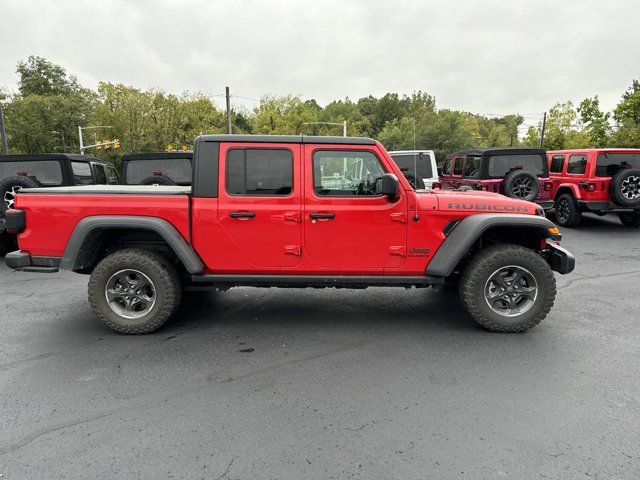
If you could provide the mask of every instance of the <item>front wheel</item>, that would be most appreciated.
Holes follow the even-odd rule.
[[[621,222],[624,226],[632,228],[636,228],[640,227],[640,213],[631,212],[627,213],[625,212],[619,214],[619,218]]]
[[[140,334],[149,333],[159,328],[167,321],[177,308],[181,295],[181,286],[175,267],[162,256],[155,252],[139,249],[124,249],[111,254],[98,263],[91,275],[88,288],[89,302],[96,316],[111,329],[119,333],[128,334]]]
[[[487,247],[473,257],[463,272],[459,284],[459,293],[463,304],[475,321],[489,330],[499,332],[520,332],[530,329],[546,317],[554,303],[556,292],[556,286],[554,274],[545,260],[533,250],[518,245],[500,244]]]

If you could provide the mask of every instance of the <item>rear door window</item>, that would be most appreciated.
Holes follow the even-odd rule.
[[[537,154],[516,154],[512,155],[494,155],[489,157],[489,163],[488,172],[490,177],[495,178],[502,178],[507,175],[510,171],[517,169],[526,171],[540,177],[547,176],[548,172],[546,164],[546,156]]]
[[[459,176],[462,175],[463,171],[464,163],[464,159],[463,157],[459,157],[455,159],[453,171],[453,175]]]
[[[612,176],[619,170],[623,168],[629,168],[640,169],[640,153],[603,153],[598,155],[596,166],[596,176],[605,177]]]
[[[89,162],[78,162],[72,161],[71,164],[74,180],[74,185],[91,185],[95,183],[92,173],[91,166]]]
[[[40,161],[2,161],[0,158],[0,180],[8,177],[17,176],[22,176],[27,177],[35,181],[41,186],[58,186],[62,184],[63,180],[60,162],[54,160]]]
[[[550,172],[553,173],[561,173],[563,169],[564,160],[565,156],[563,155],[553,155],[551,160],[550,167]]]
[[[95,177],[95,182],[96,184],[105,185],[107,181],[106,176],[105,170],[103,165],[94,163],[93,166]]]
[[[568,174],[584,174],[586,170],[587,160],[587,155],[571,155],[568,162],[567,171]]]
[[[282,149],[245,149],[240,148],[228,150],[226,160],[226,174],[227,190],[230,195],[272,196],[291,195],[293,188],[293,155],[290,150]]]
[[[111,165],[105,165],[107,185],[114,185],[119,184],[119,179],[118,174],[115,168]]]
[[[480,157],[467,157],[464,167],[463,173],[464,177],[469,178],[479,178],[480,174]]]

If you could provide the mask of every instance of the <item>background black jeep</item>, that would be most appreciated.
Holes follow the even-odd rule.
[[[74,185],[115,184],[119,183],[117,171],[113,165],[109,163],[96,158],[77,154],[57,154],[50,154],[0,155],[0,256],[16,248],[15,238],[7,233],[4,228],[5,218],[5,211],[13,206],[15,193],[22,188],[68,186]]]
[[[189,151],[184,152],[169,152],[147,153],[124,155],[121,160],[120,175],[122,184],[137,185],[174,185],[187,186],[191,185],[192,171],[192,163],[193,153]]]

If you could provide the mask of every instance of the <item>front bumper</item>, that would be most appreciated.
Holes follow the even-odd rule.
[[[19,250],[8,253],[5,257],[5,262],[8,267],[18,271],[47,273],[54,273],[59,270],[60,258],[56,257],[32,256],[25,252]]]
[[[577,205],[580,210],[584,212],[592,212],[596,213],[601,212],[609,212],[613,213],[620,212],[635,212],[640,213],[640,204],[638,204],[634,207],[625,207],[614,204],[616,203],[605,201],[593,201],[577,200]]]
[[[575,267],[575,257],[566,249],[558,245],[551,243],[547,243],[547,248],[544,254],[545,258],[553,270],[561,274],[567,274],[573,271]]]

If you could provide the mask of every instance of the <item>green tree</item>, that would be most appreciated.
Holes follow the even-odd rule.
[[[80,89],[75,76],[69,76],[63,67],[54,64],[41,57],[32,55],[25,61],[19,62],[16,71],[19,76],[18,86],[21,96],[36,95],[41,95],[45,96],[54,95],[64,95],[72,93]]]
[[[594,96],[596,97],[583,99],[578,108],[578,112],[580,115],[580,119],[585,128],[586,133],[590,136],[590,146],[599,147],[603,147],[607,145],[609,141],[609,137],[611,133],[611,126],[609,122],[610,113],[604,113],[600,108],[598,96]]]
[[[254,109],[252,123],[252,132],[258,134],[298,134],[309,131],[305,123],[318,121],[317,116],[317,110],[313,103],[303,101],[299,96],[289,95],[284,97],[272,96],[266,96],[262,98],[259,105]]]
[[[611,142],[616,146],[625,147],[640,147],[640,81],[634,79],[631,86],[623,95],[621,101],[616,107],[614,111],[614,116],[617,126],[617,131],[613,134]]]

